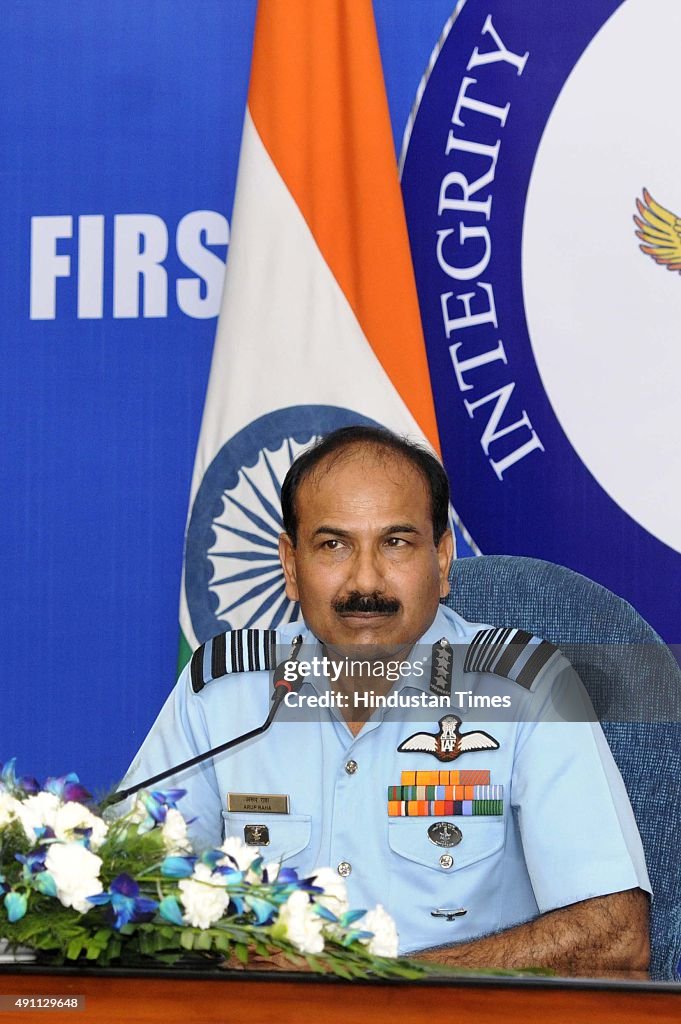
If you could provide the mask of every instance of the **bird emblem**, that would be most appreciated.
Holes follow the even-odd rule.
[[[414,734],[408,738],[397,748],[398,752],[417,752],[430,753],[442,762],[454,760],[464,753],[482,750],[498,749],[499,745],[498,741],[484,731],[473,731],[460,734],[461,719],[455,715],[445,715],[439,722],[440,729],[437,735],[423,732]]]
[[[681,272],[681,219],[654,200],[648,191],[643,188],[643,202],[637,198],[636,204],[640,217],[634,216],[634,221],[638,229],[635,234],[643,243],[639,247],[644,253],[652,257],[656,263],[666,266],[668,270]]]

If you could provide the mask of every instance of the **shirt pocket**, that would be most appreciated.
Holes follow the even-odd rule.
[[[388,820],[389,868],[389,902],[387,908],[394,916],[407,953],[445,943],[463,941],[497,930],[503,875],[501,867],[505,842],[505,818],[481,818],[440,819],[427,817],[393,818]],[[436,820],[448,820],[462,831],[462,838],[457,845],[448,847],[436,845],[428,836],[428,829]],[[466,914],[449,921],[432,913],[442,909],[466,910]]]
[[[259,815],[255,813],[222,811],[225,838],[237,837],[245,843],[247,826],[259,826],[267,829],[268,841],[255,844],[259,847],[265,861],[285,861],[304,850],[311,842],[311,815],[279,815],[275,814]]]
[[[392,852],[400,857],[448,876],[498,853],[504,845],[505,835],[505,825],[502,817],[479,817],[457,818],[456,823],[462,834],[460,842],[454,846],[439,846],[428,837],[428,828],[438,819],[421,817],[400,817],[390,818],[388,824],[388,842]],[[441,858],[448,853],[454,860],[449,868],[441,863]]]

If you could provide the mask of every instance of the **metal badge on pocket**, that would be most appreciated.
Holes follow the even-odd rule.
[[[268,846],[270,843],[269,830],[268,826],[261,824],[244,825],[244,840],[246,845],[251,846]]]
[[[430,841],[436,845],[443,847],[452,847],[458,845],[462,839],[462,831],[455,825],[446,821],[438,821],[429,826],[427,831]]]

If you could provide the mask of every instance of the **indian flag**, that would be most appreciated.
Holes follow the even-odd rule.
[[[377,423],[438,448],[438,436],[371,0],[259,0],[247,110],[245,116],[224,291],[191,490],[180,613],[182,635],[180,661],[184,665],[194,647],[227,628],[246,627],[274,628],[297,616],[299,610],[286,597],[276,549],[281,523],[279,502],[281,482],[293,458],[321,434],[352,423]]]

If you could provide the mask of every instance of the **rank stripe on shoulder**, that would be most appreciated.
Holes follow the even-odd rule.
[[[518,675],[516,681],[521,685],[529,689],[543,667],[558,649],[556,646],[547,641],[543,640],[535,649]]]
[[[478,631],[470,644],[464,660],[464,672],[486,672],[508,678],[529,690],[548,661],[558,649],[554,644],[539,638],[524,630],[504,628],[487,628]]]
[[[274,669],[276,662],[277,630],[239,629],[219,634],[205,643],[193,653],[190,664],[190,675],[192,687],[195,693],[200,692],[206,684],[212,680],[231,673]]]

